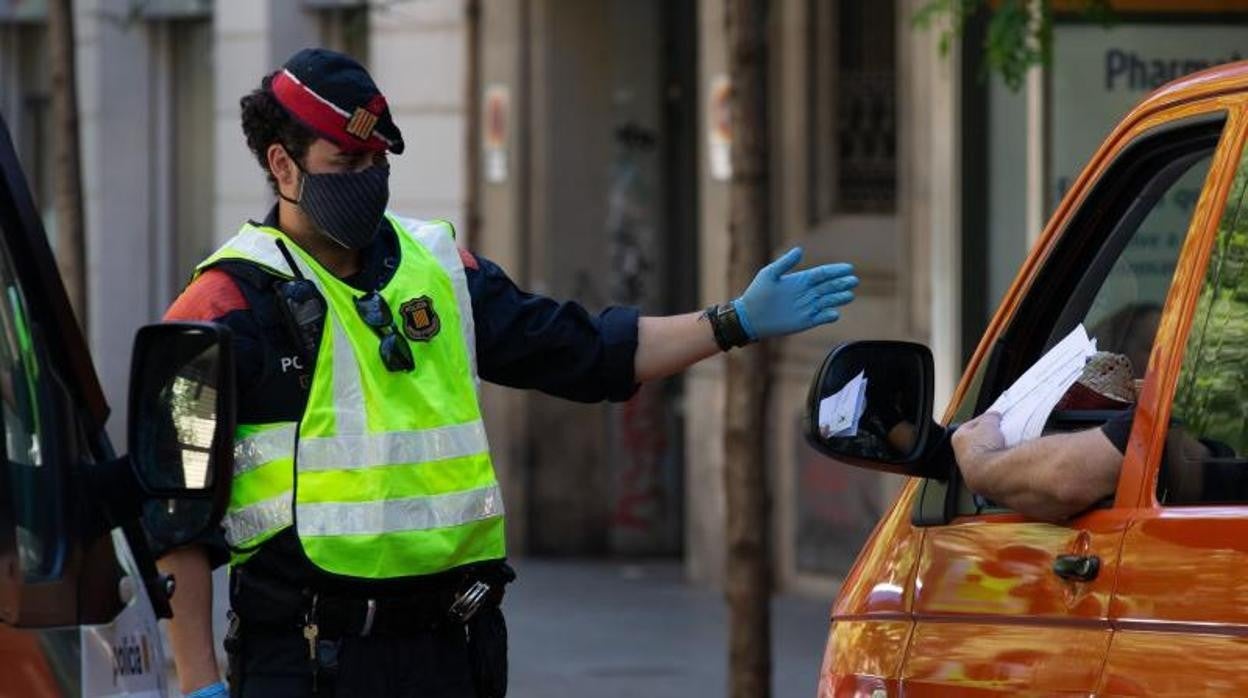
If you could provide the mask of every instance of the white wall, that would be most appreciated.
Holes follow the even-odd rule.
[[[156,298],[157,268],[152,257],[157,247],[151,223],[150,128],[147,36],[141,24],[125,23],[128,0],[88,0],[75,4],[84,197],[86,213],[87,306],[88,339],[104,391],[113,410],[108,429],[118,447],[123,448],[130,351],[135,330],[160,316],[163,299]]]
[[[404,136],[406,153],[392,159],[391,208],[417,218],[447,218],[461,228],[464,214],[465,32],[463,0],[424,0],[411,3],[398,3],[370,13],[370,72],[388,100],[392,115]]]
[[[240,126],[240,98],[259,86],[262,77],[278,68],[289,56],[299,49],[317,43],[317,26],[314,17],[301,9],[301,4],[287,0],[250,0],[246,2],[216,2],[214,20],[215,50],[215,140],[216,144],[215,221],[217,240],[223,242],[234,234],[245,220],[263,218],[274,200],[261,168],[247,147]]]

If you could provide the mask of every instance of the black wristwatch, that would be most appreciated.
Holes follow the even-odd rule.
[[[735,347],[745,346],[753,341],[744,330],[735,307],[732,303],[725,303],[710,306],[704,313],[710,322],[716,343],[722,351],[727,351]]]

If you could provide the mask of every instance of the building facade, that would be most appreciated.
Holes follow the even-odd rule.
[[[84,0],[75,4],[89,270],[87,326],[101,378],[117,414],[124,416],[130,342],[136,327],[159,318],[198,260],[273,203],[269,189],[240,132],[237,101],[297,48],[318,43],[353,54],[371,69],[410,145],[392,169],[392,207],[412,215],[456,220],[463,244],[499,263],[524,287],[599,309],[613,303],[639,304],[647,314],[685,312],[729,299],[741,290],[726,287],[728,190],[727,63],[721,0]],[[781,586],[823,595],[846,570],[900,481],[826,461],[805,446],[799,427],[808,384],[828,349],[854,337],[912,339],[934,349],[939,407],[1045,219],[1109,127],[1150,88],[1210,64],[1238,59],[1248,3],[1225,0],[1124,0],[1112,25],[1093,23],[1056,1],[1054,62],[1016,92],[981,76],[982,17],[942,56],[938,32],[916,29],[911,19],[924,0],[772,0],[769,84],[773,250],[801,243],[808,263],[852,260],[863,280],[858,299],[835,325],[777,342],[768,442],[775,566]],[[714,585],[723,570],[722,361],[713,358],[678,378],[645,387],[626,405],[581,405],[486,385],[486,419],[507,496],[512,549],[533,554],[683,557],[691,579]],[[51,201],[46,11],[41,0],[21,0],[0,6],[0,105],[41,203]]]

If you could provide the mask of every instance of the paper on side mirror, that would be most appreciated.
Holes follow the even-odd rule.
[[[866,398],[867,380],[863,370],[838,391],[820,401],[818,419],[820,435],[825,438],[853,437],[857,435],[858,424],[866,408]]]
[[[986,410],[1001,415],[1001,429],[1008,447],[1039,437],[1053,409],[1067,391],[1080,376],[1088,359],[1096,352],[1096,341],[1089,338],[1082,323],[1032,366]]]

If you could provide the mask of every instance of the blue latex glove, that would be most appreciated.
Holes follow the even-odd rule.
[[[228,698],[229,692],[225,683],[218,681],[218,682],[195,690],[190,693],[185,694],[185,698]]]
[[[797,246],[760,270],[742,296],[732,302],[744,330],[753,341],[800,332],[818,325],[834,322],[840,317],[837,308],[851,302],[855,297],[852,291],[860,281],[852,275],[853,267],[846,263],[830,264],[789,273],[802,259],[802,249]]]

